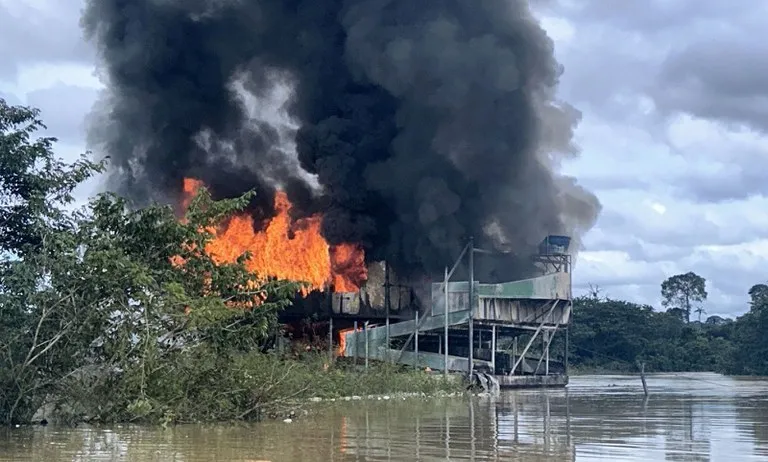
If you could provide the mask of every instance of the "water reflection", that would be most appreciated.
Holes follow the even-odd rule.
[[[649,380],[652,396],[646,401],[635,377],[587,377],[574,379],[568,390],[507,392],[496,398],[421,399],[343,402],[322,406],[314,416],[293,423],[269,422],[257,425],[182,426],[165,430],[132,427],[60,429],[34,428],[0,435],[0,461],[258,461],[328,461],[559,460],[665,460],[676,461],[765,460],[768,456],[768,391],[768,381],[724,378],[716,375],[652,376]]]

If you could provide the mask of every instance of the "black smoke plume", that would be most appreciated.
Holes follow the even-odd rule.
[[[562,70],[554,57],[552,42],[521,0],[88,0],[82,21],[87,35],[97,44],[108,89],[93,124],[90,140],[113,159],[111,187],[136,199],[176,201],[183,176],[200,177],[218,196],[230,196],[255,188],[261,195],[253,210],[269,215],[274,188],[284,188],[301,213],[323,212],[323,234],[330,243],[355,242],[364,244],[370,260],[387,259],[397,271],[438,273],[453,261],[470,235],[478,246],[527,254],[549,233],[581,234],[592,226],[600,207],[595,196],[555,172],[561,159],[577,154],[571,134],[580,116],[573,108],[556,100],[555,91]],[[485,277],[506,278],[521,267],[508,258],[495,260]],[[288,92],[283,104],[275,109],[271,94]],[[289,123],[280,123],[263,110],[287,116]]]

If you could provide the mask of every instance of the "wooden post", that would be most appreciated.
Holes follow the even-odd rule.
[[[648,389],[644,372],[644,368],[645,364],[641,362],[640,367],[640,371],[642,384],[644,393],[646,397],[649,395]]]

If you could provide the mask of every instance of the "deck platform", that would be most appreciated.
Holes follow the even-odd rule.
[[[570,238],[566,236],[549,236],[540,244],[539,253],[530,257],[538,270],[526,279],[503,282],[479,282],[474,277],[474,255],[489,252],[475,247],[471,238],[450,270],[446,266],[442,282],[430,281],[422,297],[416,297],[422,304],[411,312],[412,318],[393,321],[388,317],[382,325],[381,320],[365,319],[340,332],[340,355],[362,359],[366,365],[371,360],[387,361],[449,373],[460,372],[471,375],[476,372],[492,375],[498,379],[500,388],[536,388],[563,387],[567,385],[569,336],[573,305],[571,273]],[[356,313],[363,294],[338,294],[338,313]],[[466,255],[468,280],[450,280]],[[392,295],[384,291],[386,303],[392,300]],[[392,288],[392,284],[385,282],[384,288]],[[391,281],[385,273],[384,281]]]

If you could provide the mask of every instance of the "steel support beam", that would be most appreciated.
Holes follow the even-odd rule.
[[[359,345],[357,331],[358,333],[358,321],[354,321],[353,326],[353,332],[355,333],[354,338],[355,342],[354,351],[354,364],[356,367],[358,363],[359,351]]]
[[[329,364],[333,363],[334,359],[333,336],[333,317],[331,316],[329,320],[329,325],[328,344]]]
[[[544,346],[544,350],[541,357],[540,357],[533,375],[537,373],[543,360],[546,360],[545,371],[545,375],[549,375],[549,353],[550,345],[555,336],[556,330],[551,332],[547,332],[546,342]]]
[[[415,314],[414,327],[415,328],[414,337],[415,358],[414,365],[417,370],[419,366],[419,359],[419,343],[418,320],[418,313]]]
[[[469,242],[464,248],[454,264],[448,275],[448,279],[450,278],[458,267],[464,256],[470,247]],[[426,310],[417,323],[416,331],[418,331],[427,317],[432,314],[432,308],[431,303],[429,310]],[[413,339],[413,334],[411,334],[406,341],[400,350],[397,360],[399,363],[403,353],[407,348],[410,344]]]
[[[449,322],[448,318],[449,304],[449,288],[448,290],[449,274],[448,268],[446,265],[445,269],[444,280],[444,296],[445,300],[444,311],[444,346],[443,350],[444,356],[444,374],[447,378],[448,373],[449,351]]]
[[[474,334],[473,330],[474,318],[474,244],[474,238],[471,236],[469,244],[468,267],[469,265],[469,285],[468,289],[469,307],[468,334],[468,343],[469,347],[468,358],[468,375],[471,376],[474,368],[473,358],[474,358]]]
[[[386,350],[389,350],[390,346],[390,320],[391,298],[390,291],[391,287],[390,280],[390,274],[389,265],[386,259],[384,263],[385,267],[385,295],[386,325]]]
[[[560,300],[555,300],[547,315],[546,315],[541,323],[524,349],[520,356],[515,363],[512,368],[508,375],[513,375],[517,368],[535,340],[546,322],[547,318],[554,310],[557,306]]]
[[[365,353],[365,369],[367,370],[369,366],[369,321],[365,321],[364,323],[364,327]]]
[[[496,325],[493,324],[491,334],[491,363],[492,373],[496,375],[496,357],[495,359],[497,344],[496,329]]]

